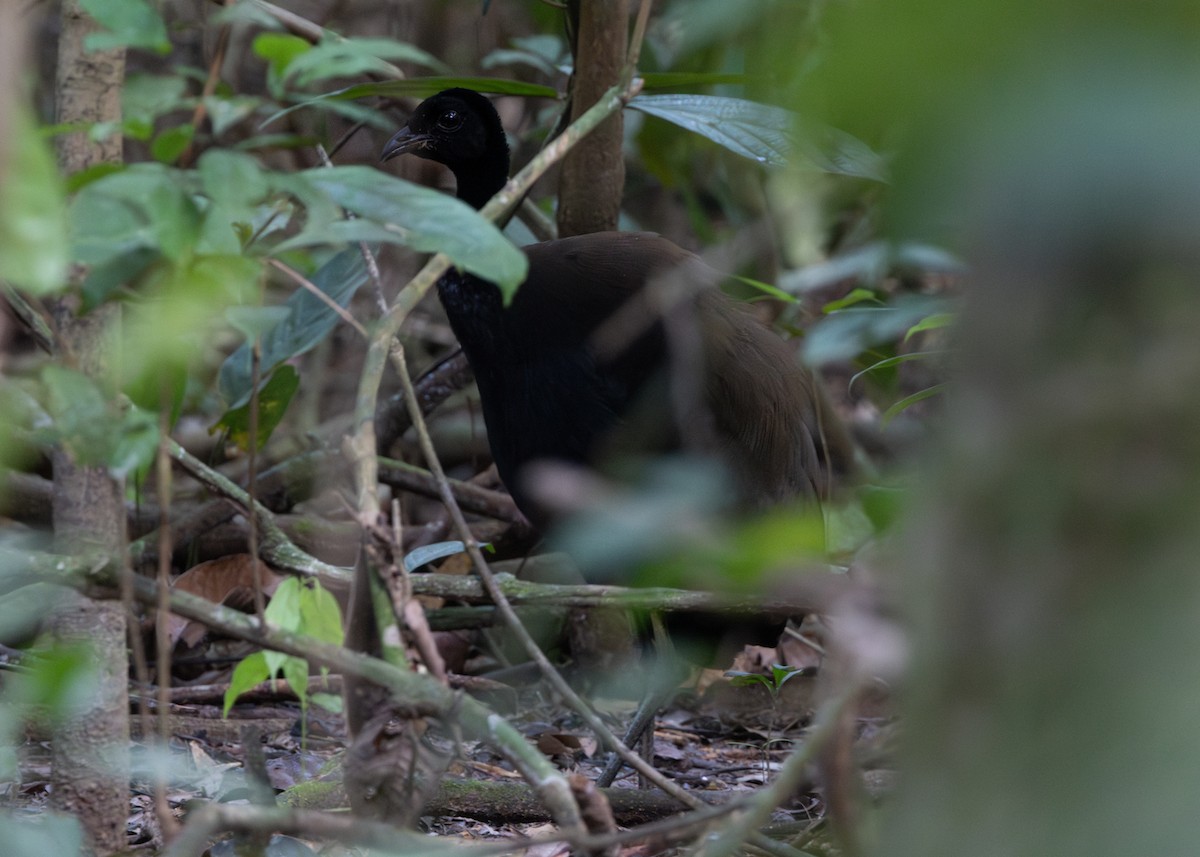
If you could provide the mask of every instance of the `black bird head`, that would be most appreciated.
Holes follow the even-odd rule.
[[[486,97],[472,90],[455,88],[442,91],[422,102],[402,129],[388,141],[381,152],[381,160],[386,161],[403,154],[411,154],[446,165],[457,177],[459,198],[479,208],[506,182],[509,165],[509,150],[500,119],[493,105]]]

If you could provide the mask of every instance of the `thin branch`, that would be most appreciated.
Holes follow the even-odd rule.
[[[370,336],[364,327],[346,310],[300,273],[284,263],[276,259],[268,259],[269,264],[282,272],[327,305],[331,309],[345,322],[352,327],[365,339],[369,340]]]

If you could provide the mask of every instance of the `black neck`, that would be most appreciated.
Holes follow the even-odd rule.
[[[460,165],[454,171],[457,187],[457,197],[477,210],[482,208],[506,183],[508,178],[508,158],[506,150],[504,157]]]

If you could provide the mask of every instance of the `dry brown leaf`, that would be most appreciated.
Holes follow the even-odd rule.
[[[254,580],[254,565],[250,554],[236,554],[198,564],[179,576],[173,583],[173,589],[187,592],[224,606],[242,609],[253,603]],[[172,646],[181,639],[190,647],[197,646],[208,630],[203,624],[172,614],[168,618],[169,638]],[[259,560],[263,592],[269,598],[284,579]]]

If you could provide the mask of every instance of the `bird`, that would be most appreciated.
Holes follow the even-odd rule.
[[[729,469],[739,508],[759,508],[794,499],[820,501],[830,496],[836,483],[854,471],[853,445],[812,371],[800,364],[782,338],[717,286],[723,277],[694,255],[656,233],[604,231],[537,243],[522,248],[528,260],[528,274],[507,306],[497,285],[472,273],[450,268],[438,281],[437,290],[451,326],[475,374],[485,428],[498,475],[523,514],[541,531],[554,522],[554,511],[541,502],[526,477],[532,464],[547,461],[587,468],[602,467],[607,456],[663,453],[694,445]],[[507,183],[511,157],[502,122],[491,100],[476,91],[453,87],[423,100],[381,152],[382,162],[408,153],[446,166],[456,178],[456,197],[478,210]]]

